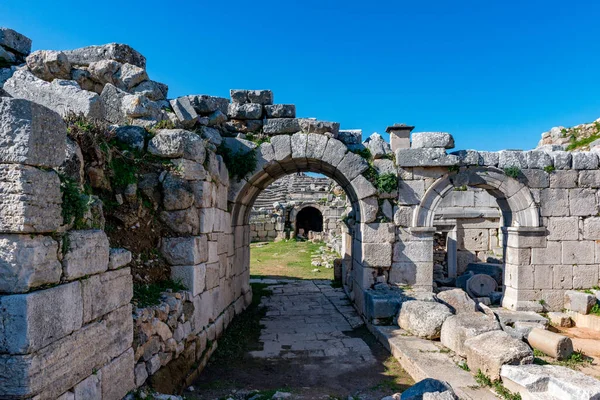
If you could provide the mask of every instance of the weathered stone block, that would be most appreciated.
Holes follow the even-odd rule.
[[[192,207],[186,210],[170,211],[164,211],[160,213],[160,219],[175,232],[182,235],[197,235],[200,230],[200,219],[198,209]]]
[[[50,237],[44,236],[14,235],[0,235],[0,292],[11,293],[21,293],[42,285],[59,282],[62,272],[62,266],[57,258],[58,248],[58,243]]]
[[[100,370],[95,374],[93,374],[76,385],[73,390],[74,400],[103,400],[102,395],[101,379],[102,375]]]
[[[113,271],[109,271],[103,274],[96,275],[81,281],[83,304],[83,318],[84,324],[121,307],[129,303],[133,296],[133,282],[130,269],[128,268]]]
[[[314,119],[302,118],[304,119],[299,119],[299,122],[302,132],[308,133],[323,134],[330,134],[330,137],[337,138],[339,131],[340,124],[336,122],[321,121]]]
[[[38,78],[26,69],[22,69],[15,72],[3,85],[3,89],[13,97],[32,101],[42,105],[56,112],[64,117],[71,113],[78,115],[81,114],[89,118],[103,119],[105,115],[105,110],[103,102],[98,94],[86,90],[82,90],[76,82],[57,79],[49,83]]]
[[[76,279],[87,275],[91,275],[106,271],[108,269],[109,255],[109,243],[106,234],[101,230],[86,230],[84,231],[72,231],[68,232],[65,239],[67,242],[67,250],[63,258],[63,268],[65,278],[69,280]]]
[[[564,307],[569,310],[583,314],[588,314],[592,308],[596,303],[597,299],[592,295],[582,292],[574,291],[570,290],[565,292],[564,297]]]
[[[571,339],[567,337],[544,329],[533,328],[527,336],[527,341],[532,348],[539,350],[548,355],[556,359],[561,360],[567,359],[573,352],[573,345]]]
[[[73,50],[65,51],[64,52],[67,56],[71,64],[87,66],[89,64],[103,60],[114,60],[123,63],[128,63],[145,69],[146,64],[146,60],[144,56],[128,45],[116,43],[109,43],[111,44],[89,46]]]
[[[62,164],[66,147],[66,125],[60,116],[55,112],[43,106],[27,100],[4,97],[0,97],[0,115],[4,115],[0,123],[0,163],[17,163],[50,168],[57,168]]]
[[[600,188],[600,171],[596,170],[583,170],[579,172],[579,187],[584,188]]]
[[[542,216],[570,216],[569,203],[569,191],[564,189],[542,189],[540,193],[541,213]]]
[[[503,150],[499,152],[499,162],[498,167],[502,169],[516,167],[522,170],[528,168],[526,153],[522,151],[508,150]]]
[[[425,190],[425,180],[419,179],[421,180],[399,180],[399,188],[398,205],[415,205],[419,204],[424,194]]]
[[[259,104],[255,104],[249,103],[245,104],[235,103],[236,102],[229,104],[227,116],[232,119],[251,120],[256,120],[262,118],[263,107]]]
[[[100,371],[102,379],[101,388],[102,386],[102,400],[120,400],[131,390],[135,388],[134,365],[135,365],[133,349],[130,348],[124,353],[110,362],[109,364],[103,367]]]
[[[419,132],[412,134],[412,148],[435,148],[450,149],[454,148],[454,140],[452,136],[448,133],[442,132]]]
[[[398,324],[401,328],[406,330],[416,336],[428,339],[436,339],[440,337],[442,326],[445,320],[452,315],[450,309],[446,306],[440,303],[425,301],[408,301],[403,303],[400,312],[398,319]]]
[[[563,189],[574,188],[578,186],[578,171],[574,171],[570,170],[566,171],[556,170],[550,174],[550,188]]]
[[[579,234],[579,219],[576,217],[548,217],[547,227],[549,232],[548,240],[578,240]],[[599,226],[600,229],[600,223]]]
[[[150,141],[148,145],[148,152],[157,156],[167,158],[183,158],[198,162],[203,163],[206,157],[206,151],[204,142],[198,134],[179,129],[163,129],[157,131],[157,133]]]
[[[0,27],[0,45],[19,53],[23,55],[27,55],[30,53],[32,41],[25,36],[11,29],[3,27]]]
[[[354,153],[348,152],[336,167],[345,178],[351,181],[359,175],[366,171],[369,166],[366,160],[360,156]]]
[[[362,175],[358,175],[357,177],[353,179],[351,183],[354,190],[358,199],[363,199],[374,195],[377,193],[377,189]]]
[[[206,264],[196,264],[198,265],[171,266],[171,278],[176,281],[179,281],[195,296],[203,292],[206,286]]]
[[[3,322],[0,326],[0,353],[19,354],[32,353],[68,335],[82,326],[83,307],[81,293],[81,287],[79,281],[26,294],[11,295],[0,297],[0,315]]]
[[[570,214],[574,216],[596,216],[598,213],[598,207],[596,195],[596,191],[592,189],[582,189],[577,188],[573,189],[569,189],[569,204]]]
[[[562,264],[568,265],[579,264],[594,264],[594,241],[562,241]]]
[[[573,289],[573,265],[553,265],[553,289]]]
[[[594,152],[572,152],[572,168],[575,170],[593,170],[598,168],[599,164],[598,155]]]
[[[395,228],[393,224],[389,223],[374,223],[369,224],[361,224],[361,228],[360,232],[362,236],[360,240],[364,243],[393,243],[395,240]]]
[[[516,365],[531,364],[534,358],[532,350],[522,341],[514,338],[504,331],[490,331],[466,340],[464,344],[469,368],[473,371],[481,370],[481,372],[492,380],[496,380],[500,378],[500,370],[504,364]]]
[[[109,253],[109,262],[108,269],[113,270],[118,269],[127,265],[132,261],[132,256],[131,252],[125,249],[119,248],[110,248]]]
[[[7,398],[27,398],[39,395],[40,400],[51,400],[73,387],[79,382],[131,347],[133,336],[133,330],[131,314],[131,305],[127,305],[109,314],[101,321],[89,324],[69,335],[45,347],[33,354],[16,356],[0,355],[0,396]]]
[[[202,236],[186,237],[163,238],[161,244],[161,253],[167,262],[171,265],[195,265],[207,261],[208,257],[208,239],[206,235],[200,235]]]
[[[435,166],[447,166],[458,165],[460,161],[459,157],[455,155],[447,155],[444,148],[436,148],[406,149],[400,148],[396,150],[396,162],[399,167]]]
[[[182,126],[186,128],[192,128],[197,122],[199,117],[194,108],[190,100],[187,96],[183,96],[175,99],[170,100],[170,105]]]
[[[535,265],[540,264],[555,264],[562,259],[562,246],[560,242],[554,242],[548,241],[546,248],[532,248],[531,263]]]
[[[472,313],[477,311],[477,307],[474,301],[461,289],[457,289],[447,290],[438,293],[437,297],[439,301],[449,307],[452,312],[456,314],[468,313]]]
[[[364,266],[373,267],[384,267],[388,268],[391,267],[392,259],[392,243],[362,243],[362,262]]]
[[[276,104],[274,105],[266,105],[265,110],[267,118],[295,118],[296,114],[296,109],[295,105],[289,104]]]
[[[496,331],[501,329],[500,325],[495,318],[488,316],[483,313],[471,311],[448,317],[444,322],[441,328],[441,334],[440,338],[442,345],[452,350],[462,357],[467,355],[464,343],[466,340],[477,336],[485,332]]]
[[[53,171],[43,171],[33,167],[14,164],[0,164],[0,191],[2,195],[0,199],[0,232],[28,232],[52,232],[57,230],[62,223],[61,207],[62,197],[58,175]]]
[[[573,265],[573,289],[587,289],[591,287],[597,285],[594,283],[599,281],[599,268],[595,263],[594,265]]]

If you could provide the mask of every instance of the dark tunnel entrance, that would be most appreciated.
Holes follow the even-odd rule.
[[[304,208],[298,212],[296,219],[296,235],[307,236],[309,231],[318,232],[323,232],[323,216],[321,212],[315,207],[310,206]]]

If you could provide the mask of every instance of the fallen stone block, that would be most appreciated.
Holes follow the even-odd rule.
[[[226,98],[204,95],[192,95],[188,96],[194,107],[197,112],[202,115],[207,115],[219,111],[224,114],[227,114],[229,104],[229,100]]]
[[[549,312],[547,315],[552,325],[560,327],[571,327],[573,326],[573,322],[568,314],[560,312]]]
[[[84,230],[80,231],[70,231],[63,240],[67,240],[67,250],[63,257],[63,263],[64,277],[69,280],[80,278],[87,275],[91,275],[103,272],[108,269],[109,257],[109,244],[108,239],[104,231],[100,230]]]
[[[573,345],[571,339],[565,336],[549,331],[537,328],[533,328],[527,337],[528,344],[533,348],[541,351],[547,355],[559,360],[563,360],[569,358],[573,352]]]
[[[596,297],[592,295],[587,293],[569,290],[564,293],[564,305],[565,309],[583,314],[589,314],[589,313],[597,301]]]
[[[60,181],[56,172],[42,170],[29,166],[14,164],[0,164],[0,206],[0,232],[13,233],[55,232],[62,224],[62,195],[60,189]]]
[[[176,99],[171,100],[170,104],[177,117],[184,128],[190,128],[194,126],[198,120],[199,117],[187,96],[183,96]]]
[[[392,153],[389,143],[384,140],[382,136],[377,133],[374,133],[365,140],[364,144],[371,154],[374,159],[380,159],[384,158],[388,156]]]
[[[50,82],[54,79],[71,79],[71,66],[65,54],[59,51],[45,50],[39,50],[30,54],[26,59],[27,66],[34,75],[43,80]]]
[[[136,86],[131,89],[130,92],[144,95],[149,99],[153,101],[158,101],[167,99],[168,90],[168,86],[166,84],[150,80],[147,80],[140,83]]]
[[[96,93],[81,89],[77,83],[72,81],[55,79],[51,82],[47,82],[38,78],[25,69],[17,70],[5,83],[3,87],[4,91],[15,98],[20,98],[32,101],[47,107],[64,117],[70,114],[82,115],[87,118],[104,119],[105,113],[104,105],[100,98]]]
[[[442,325],[447,318],[452,315],[450,309],[446,306],[440,303],[426,301],[414,300],[405,302],[402,305],[398,319],[398,325],[412,334],[427,339],[436,339],[440,337]]]
[[[58,260],[58,242],[47,236],[9,235],[0,235],[0,292],[9,293],[24,293],[33,288],[47,284],[58,283],[62,274],[62,266]]]
[[[600,381],[582,373],[565,367],[552,365],[504,365],[502,369],[501,375],[504,386],[509,390],[520,394],[525,399],[571,400],[594,400],[600,398]]]
[[[2,118],[0,122],[0,163],[16,163],[49,168],[56,168],[61,165],[65,156],[67,135],[66,126],[60,115],[46,107],[29,100],[0,97],[0,114]]]
[[[129,91],[134,87],[143,82],[148,80],[148,75],[144,69],[134,65],[127,63],[120,65],[119,70],[115,73],[114,77],[116,86],[122,90]]]
[[[228,117],[232,119],[249,120],[256,120],[262,117],[263,108],[260,104],[246,103],[248,104],[231,103],[228,107],[228,111],[227,113]]]
[[[128,45],[115,43],[96,46],[89,46],[73,50],[64,51],[70,63],[76,65],[81,65],[86,66],[94,62],[97,62],[103,60],[114,60],[124,64],[128,63],[145,69],[146,65],[146,61],[145,57]]]
[[[117,140],[133,149],[141,151],[144,150],[145,140],[148,135],[147,131],[142,127],[130,125],[127,125],[118,127],[115,131],[115,135]]]
[[[0,353],[19,354],[26,354],[34,352],[64,337],[81,328],[82,324],[83,307],[81,293],[81,286],[79,282],[74,282],[26,294],[9,295],[0,297],[0,339]]]
[[[431,378],[427,378],[420,381],[403,392],[402,393],[400,399],[403,400],[422,400],[426,398],[431,399],[446,399],[450,400],[459,398],[455,394],[451,386],[446,382]],[[438,397],[426,396],[435,394],[446,396],[444,397]]]
[[[493,381],[500,378],[500,369],[504,364],[514,365],[531,364],[534,358],[533,353],[529,346],[520,340],[514,338],[504,331],[490,331],[466,340],[464,344],[467,359],[467,363],[471,371],[476,372],[480,370],[485,375]]]
[[[0,45],[10,49],[23,55],[28,55],[31,50],[32,41],[25,36],[11,29],[3,27],[0,27]]]
[[[417,133],[412,133],[412,142],[411,147],[415,149],[420,148],[433,148],[450,149],[454,148],[454,141],[453,137],[449,133],[441,132],[421,132]]]
[[[443,291],[437,294],[437,299],[441,302],[448,306],[453,313],[458,314],[467,312],[468,313],[477,311],[477,307],[475,302],[461,289],[454,289],[450,290]]]
[[[497,320],[479,312],[464,312],[460,314],[448,317],[442,325],[440,339],[442,344],[462,357],[467,355],[464,343],[466,340],[477,336],[483,333],[493,331],[499,331],[501,328]]]

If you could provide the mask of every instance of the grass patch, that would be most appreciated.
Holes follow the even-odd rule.
[[[590,311],[590,314],[597,315],[595,316],[600,316],[600,306],[599,304],[595,304]]]
[[[465,371],[469,372],[470,370],[470,369],[466,362],[463,361],[458,364],[458,367]]]
[[[516,179],[520,176],[521,172],[520,168],[515,166],[511,167],[508,167],[504,169],[505,174],[509,177]]]
[[[596,133],[588,137],[579,139],[576,139],[576,137],[572,137],[571,139],[571,143],[567,146],[566,150],[569,151],[575,150],[589,145],[590,144],[594,141],[598,139],[600,139],[600,133]]]
[[[161,294],[169,289],[176,291],[180,291],[188,289],[179,281],[167,280],[149,284],[134,284],[133,291],[133,297],[132,302],[138,307],[147,307],[160,304]]]
[[[357,147],[358,148],[350,148],[349,151],[362,157],[363,158],[368,161],[372,159],[372,155],[369,149],[365,147],[361,148]]]
[[[372,391],[383,389],[385,392],[396,393],[405,391],[408,387],[406,380],[407,374],[401,367],[398,361],[391,355],[383,362],[384,371],[380,374],[384,377],[381,382],[371,388]]]
[[[311,265],[311,255],[317,253],[320,247],[325,245],[321,242],[315,243],[308,241],[282,240],[278,242],[258,243],[251,244],[250,265],[251,274],[257,276],[273,276],[300,279],[333,279],[333,268],[328,269],[322,266],[316,267]],[[311,272],[315,269],[319,269],[319,272]]]
[[[88,197],[82,193],[77,183],[71,179],[61,174],[59,175],[60,181],[60,187],[62,194],[62,210],[63,224],[67,225],[74,221],[75,223],[75,229],[82,229],[81,222],[85,214],[89,210]]]
[[[500,380],[493,381],[488,377],[479,369],[475,376],[475,380],[480,386],[492,388],[500,397],[506,400],[522,400],[520,393],[513,393],[506,389]]]
[[[380,193],[392,193],[398,189],[398,178],[396,174],[391,173],[387,173],[378,176],[376,182],[376,187]]]

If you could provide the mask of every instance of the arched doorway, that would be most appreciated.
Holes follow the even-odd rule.
[[[298,213],[296,217],[296,227],[295,232],[296,236],[308,237],[308,231],[317,232],[323,232],[323,215],[320,210],[312,206],[308,206],[301,209]]]

